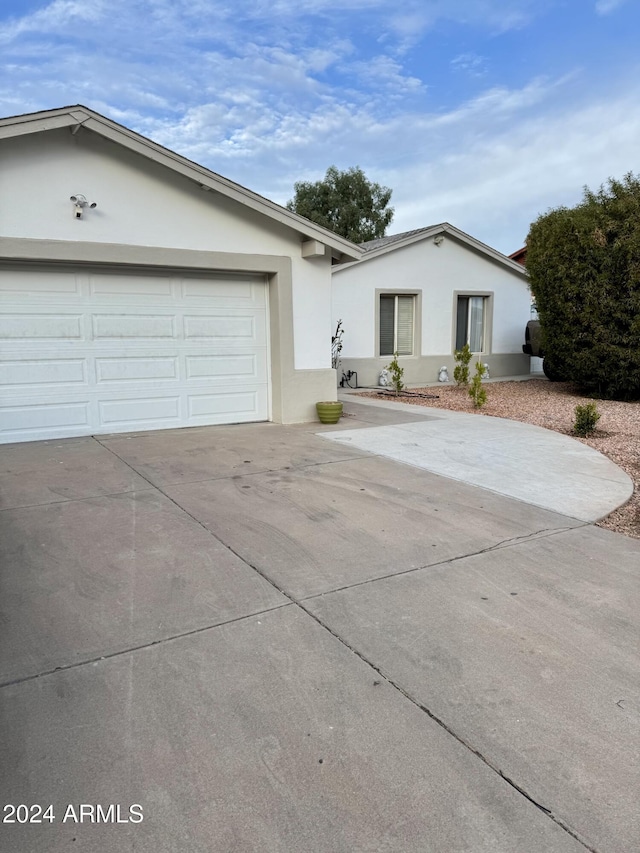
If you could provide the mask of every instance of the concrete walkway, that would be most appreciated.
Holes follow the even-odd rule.
[[[370,408],[377,407],[400,413],[403,418],[412,414],[412,421],[389,425],[364,427],[332,432],[327,438],[374,454],[383,456],[585,521],[596,522],[627,501],[633,493],[633,483],[628,475],[601,453],[565,435],[525,423],[497,418],[371,399],[360,403],[345,395],[346,411],[359,424],[368,422]]]
[[[571,511],[568,515],[356,447],[343,438],[388,427],[411,441],[433,422],[420,413],[349,403],[350,415],[336,428],[258,424],[8,445],[0,448],[0,788],[2,803],[22,807],[0,824],[0,851],[59,853],[246,853],[628,853],[639,849],[640,691],[640,542],[591,526]],[[434,425],[456,447],[464,421],[444,418]]]

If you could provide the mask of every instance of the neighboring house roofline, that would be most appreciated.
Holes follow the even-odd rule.
[[[0,140],[26,134],[43,132],[68,127],[74,134],[84,127],[182,175],[198,183],[201,187],[215,191],[268,217],[296,231],[303,240],[315,240],[329,247],[334,258],[341,262],[345,259],[350,262],[358,261],[364,250],[355,244],[240,185],[125,127],[81,104],[0,119]]]
[[[522,265],[524,265],[526,261],[527,247],[525,246],[512,253],[508,257],[513,260],[514,260]]]
[[[362,264],[368,261],[409,245],[445,234],[466,245],[477,252],[484,255],[526,278],[528,274],[523,266],[505,255],[450,224],[446,222],[381,238],[361,244],[364,254],[358,263]],[[351,262],[333,268],[334,274],[351,266]]]

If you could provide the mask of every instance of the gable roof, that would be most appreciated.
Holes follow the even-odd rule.
[[[474,251],[502,265],[528,279],[527,273],[523,266],[510,258],[450,224],[445,222],[380,238],[360,244],[365,253],[359,262],[361,264],[369,260],[418,242],[441,235],[446,235],[467,246]],[[351,266],[350,262],[334,268],[334,273]]]
[[[292,229],[300,235],[301,240],[315,240],[329,247],[333,256],[339,260],[357,261],[363,250],[351,242],[232,181],[176,153],[82,105],[75,105],[0,119],[0,140],[26,134],[39,133],[66,127],[74,134],[85,128],[121,145],[194,181],[203,187],[214,191],[254,210]]]
[[[395,244],[397,242],[402,241],[413,242],[412,237],[418,237],[429,231],[433,228],[439,226],[427,226],[427,227],[399,233],[395,235],[391,235],[362,243],[361,246],[366,253]]]

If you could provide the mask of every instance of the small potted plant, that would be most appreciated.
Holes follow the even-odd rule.
[[[324,401],[316,403],[316,406],[318,417],[321,423],[326,424],[336,424],[342,415],[343,409],[343,403],[340,401]]]

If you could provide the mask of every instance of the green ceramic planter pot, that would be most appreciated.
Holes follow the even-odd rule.
[[[342,415],[343,407],[343,403],[339,401],[326,401],[316,403],[316,408],[320,422],[326,424],[336,424]]]

